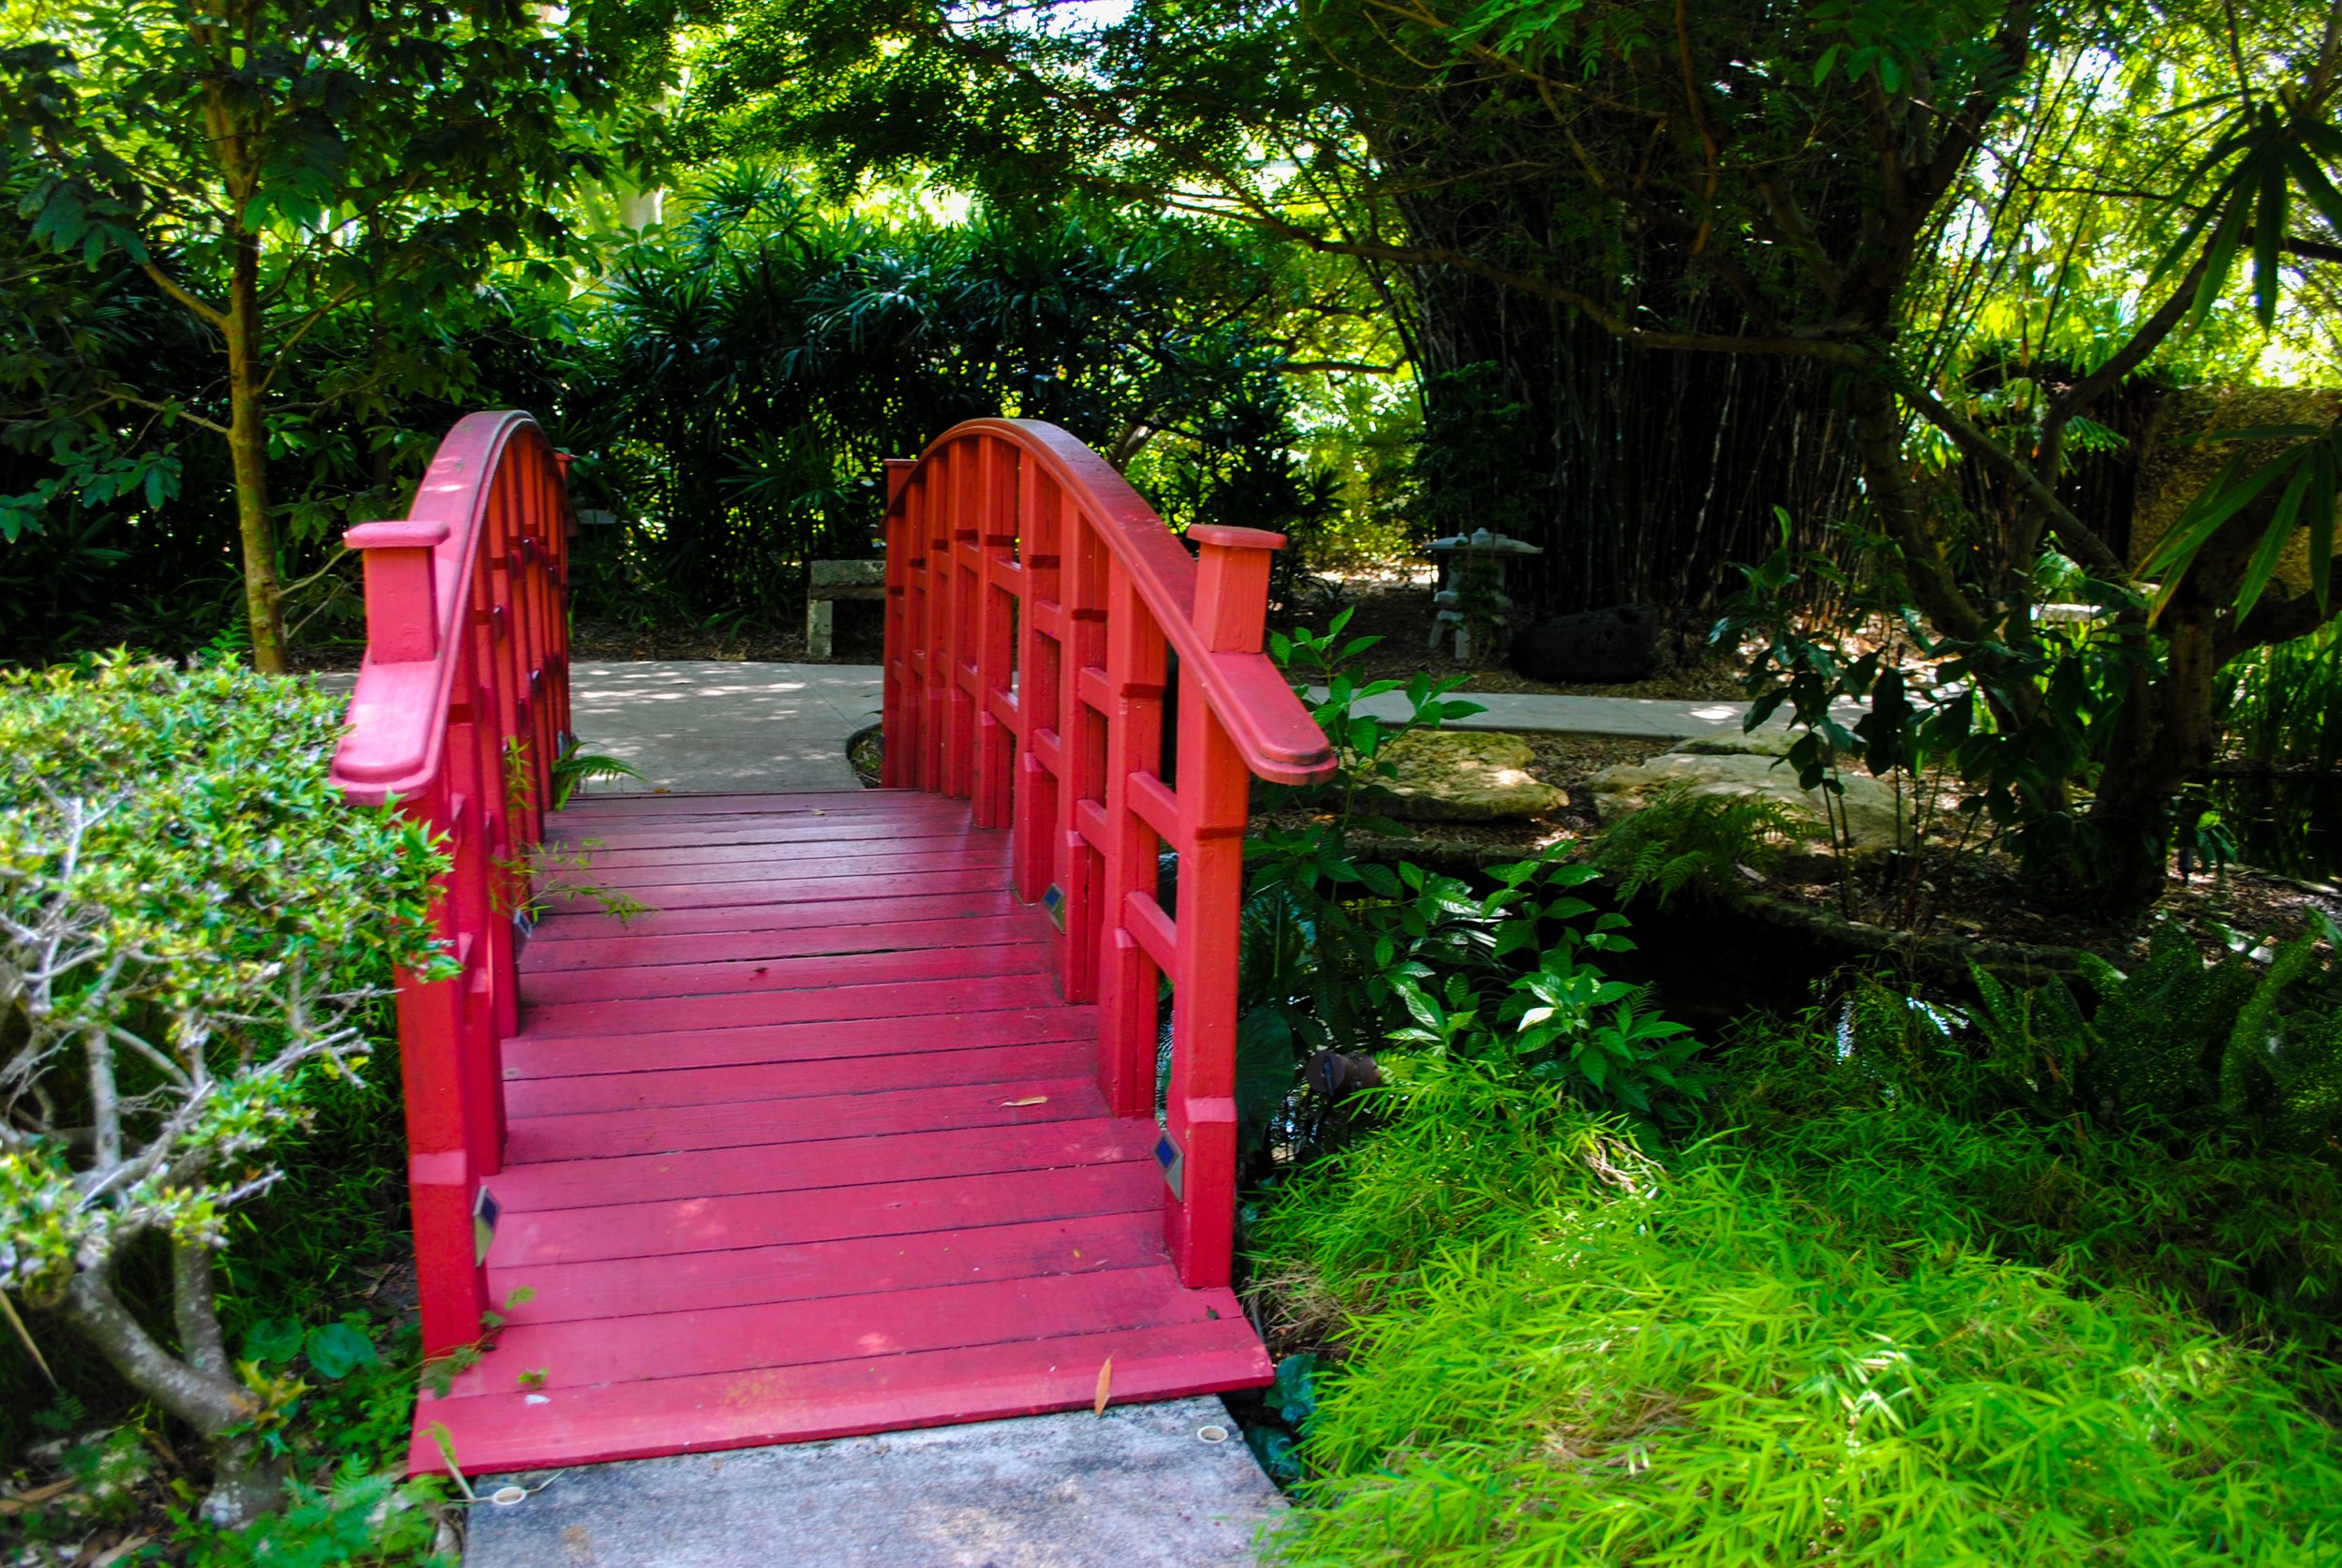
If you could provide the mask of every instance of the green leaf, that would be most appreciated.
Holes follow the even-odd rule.
[[[289,1362],[302,1352],[304,1335],[299,1324],[285,1319],[263,1319],[247,1329],[242,1347],[241,1359],[263,1365]]]
[[[2293,533],[2293,526],[2309,486],[2311,468],[2305,450],[2298,449],[2278,462],[2289,462],[2294,470],[2292,478],[2280,497],[2241,584],[2233,608],[2240,617],[2248,613],[2269,583]]]
[[[373,1342],[363,1331],[346,1323],[336,1323],[312,1329],[307,1337],[306,1345],[310,1364],[321,1376],[337,1380],[359,1367],[375,1365],[378,1358]]]
[[[2254,221],[2254,290],[2256,318],[2265,330],[2274,324],[2281,278],[2282,245],[2289,219],[2290,183],[2282,148],[2274,149],[2262,170],[2260,206]]]

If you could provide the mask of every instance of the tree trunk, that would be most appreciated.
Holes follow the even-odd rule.
[[[2143,666],[2134,671],[2087,820],[2098,845],[2092,892],[2104,907],[2121,918],[2142,914],[2159,899],[2166,884],[2171,803],[2190,774],[2209,764],[2213,739],[2213,685],[2217,672],[2213,609],[2196,594],[2184,592],[2167,610],[2158,626],[2165,643],[2164,668],[2159,674]]]
[[[1424,268],[1414,276],[1412,336],[1419,347],[1426,416],[1416,473],[1426,493],[1422,521],[1443,534],[1488,528],[1533,541],[1547,553],[1510,569],[1506,591],[1541,613],[1566,613],[1636,601],[1709,613],[1740,584],[1733,565],[1761,560],[1780,542],[1775,507],[1787,512],[1801,542],[1815,545],[1852,496],[1853,455],[1827,369],[1784,357],[1657,350],[1627,344],[1567,308],[1460,272]],[[1401,204],[1414,239],[1459,250],[1488,246],[1508,222],[1544,226],[1533,197],[1516,193],[1510,205],[1411,198]],[[1739,321],[1728,303],[1704,302],[1692,308],[1725,331]],[[1668,293],[1668,285],[1653,281],[1643,293]]]
[[[214,1470],[214,1485],[203,1504],[204,1517],[224,1527],[245,1524],[280,1501],[282,1463],[268,1457],[245,1428],[261,1408],[251,1393],[228,1369],[212,1370],[190,1362],[218,1357],[219,1331],[210,1307],[208,1258],[197,1263],[174,1248],[175,1282],[195,1274],[200,1304],[176,1299],[174,1306],[185,1327],[191,1316],[201,1319],[188,1360],[174,1356],[155,1340],[114,1294],[107,1280],[96,1272],[78,1273],[67,1286],[58,1309],[67,1323],[93,1343],[126,1382],[204,1437]]]
[[[230,7],[224,25],[206,20],[190,27],[190,38],[209,53],[213,69],[205,104],[206,125],[224,184],[226,232],[233,256],[227,309],[213,318],[225,335],[230,372],[230,424],[228,437],[235,484],[247,621],[256,670],[274,674],[287,672],[286,644],[274,533],[269,509],[263,407],[262,318],[259,283],[259,236],[247,226],[246,214],[260,183],[248,113],[230,95],[242,52],[260,46],[257,8],[248,3]]]
[[[233,466],[248,623],[255,668],[270,674],[288,671],[281,585],[277,570],[276,545],[269,506],[259,341],[261,327],[259,295],[257,236],[238,233],[226,333],[230,368],[230,425],[229,440]]]

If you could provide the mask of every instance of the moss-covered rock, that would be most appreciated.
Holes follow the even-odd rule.
[[[1560,808],[1567,801],[1564,791],[1532,776],[1533,747],[1518,735],[1490,732],[1417,731],[1398,737],[1384,749],[1381,758],[1396,766],[1397,776],[1380,781],[1392,797],[1383,805],[1390,816],[1412,821],[1486,821],[1529,818]]]
[[[2141,452],[2128,557],[2134,569],[2151,554],[2179,517],[2241,449],[2247,473],[2273,459],[2288,444],[2281,441],[2206,441],[2199,438],[2211,432],[2286,425],[2329,426],[2342,416],[2342,389],[2199,387],[2172,392],[2160,401]],[[2287,546],[2273,581],[2287,595],[2305,593],[2309,587],[2306,530],[2301,530]],[[2260,496],[2228,526],[2259,535],[2266,526],[2277,503],[2281,484]]]
[[[1722,734],[1695,737],[1645,762],[1605,769],[1589,781],[1598,814],[1606,824],[1638,812],[1670,787],[1686,786],[1696,794],[1755,794],[1772,800],[1807,828],[1816,848],[1826,847],[1831,833],[1822,791],[1801,789],[1795,767],[1785,759],[1793,738],[1786,731],[1760,731],[1753,734]],[[1841,775],[1843,814],[1852,851],[1857,856],[1882,853],[1909,838],[1909,805],[1888,785],[1860,771]]]

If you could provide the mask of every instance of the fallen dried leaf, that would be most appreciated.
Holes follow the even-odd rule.
[[[126,1539],[93,1560],[88,1568],[111,1568],[153,1539],[145,1535],[135,1535]]]
[[[1048,1098],[1045,1094],[1024,1098],[1001,1101],[996,1103],[1005,1107],[1020,1107],[1036,1105],[1047,1102]]]
[[[21,1493],[8,1494],[5,1500],[23,1505],[31,1505],[52,1500],[73,1489],[77,1484],[75,1480],[68,1478],[29,1489]]]
[[[1094,1414],[1102,1418],[1110,1398],[1113,1357],[1110,1354],[1102,1365],[1097,1380],[1093,1409]]]

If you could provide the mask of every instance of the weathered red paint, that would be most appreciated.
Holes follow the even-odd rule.
[[[754,796],[590,797],[550,818],[549,839],[611,843],[612,873],[693,895],[623,925],[600,910],[556,902],[521,956],[525,1030],[505,1043],[506,1163],[492,1184],[504,1212],[488,1262],[488,1289],[511,1318],[476,1366],[418,1398],[409,1467],[444,1470],[443,1437],[468,1473],[825,1437],[1090,1406],[1104,1378],[1112,1399],[1144,1399],[1267,1384],[1274,1368],[1231,1293],[1184,1287],[1165,1244],[1151,1118],[1111,1117],[1095,1083],[1097,1013],[1057,994],[1054,930],[1010,891],[1011,836],[968,825],[966,806],[903,791]],[[953,818],[975,872],[920,868],[939,825]],[[867,871],[830,876],[840,821]],[[708,844],[726,844],[760,875],[725,880]],[[933,884],[972,874],[984,891],[934,894]]]
[[[1036,422],[985,420],[956,426],[912,464],[889,464],[884,783],[971,799],[978,825],[1013,827],[1013,886],[1028,903],[1054,894],[1063,919],[1058,970],[1067,1001],[1099,1003],[1099,1089],[1117,1117],[1150,1117],[1154,1110],[1158,975],[1174,983],[1167,1129],[1182,1157],[1183,1197],[1165,1196],[1166,1240],[1182,1283],[1196,1289],[1229,1280],[1236,1173],[1234,1071],[1241,848],[1252,776],[1292,784],[1323,778],[1336,764],[1323,735],[1262,649],[1269,556],[1282,536],[1225,526],[1191,529],[1195,557],[1106,462],[1060,428]],[[1177,778],[1162,777],[1162,732],[1171,655],[1178,659]],[[1166,846],[1178,857],[1177,910],[1158,904],[1157,855]]]
[[[436,982],[403,973],[397,999],[424,1354],[440,1355],[479,1338],[489,1296],[475,1253],[473,1207],[482,1179],[499,1171],[504,1154],[501,1043],[516,1029],[519,999],[511,897],[498,895],[499,862],[512,864],[538,839],[550,799],[550,762],[570,731],[565,557],[571,519],[562,462],[528,415],[496,411],[465,417],[437,449],[406,520],[358,525],[344,539],[363,556],[368,642],[333,777],[353,802],[392,803],[434,832],[452,865],[441,879],[436,923],[461,972]],[[526,747],[526,788],[508,788],[504,760],[510,743]]]

